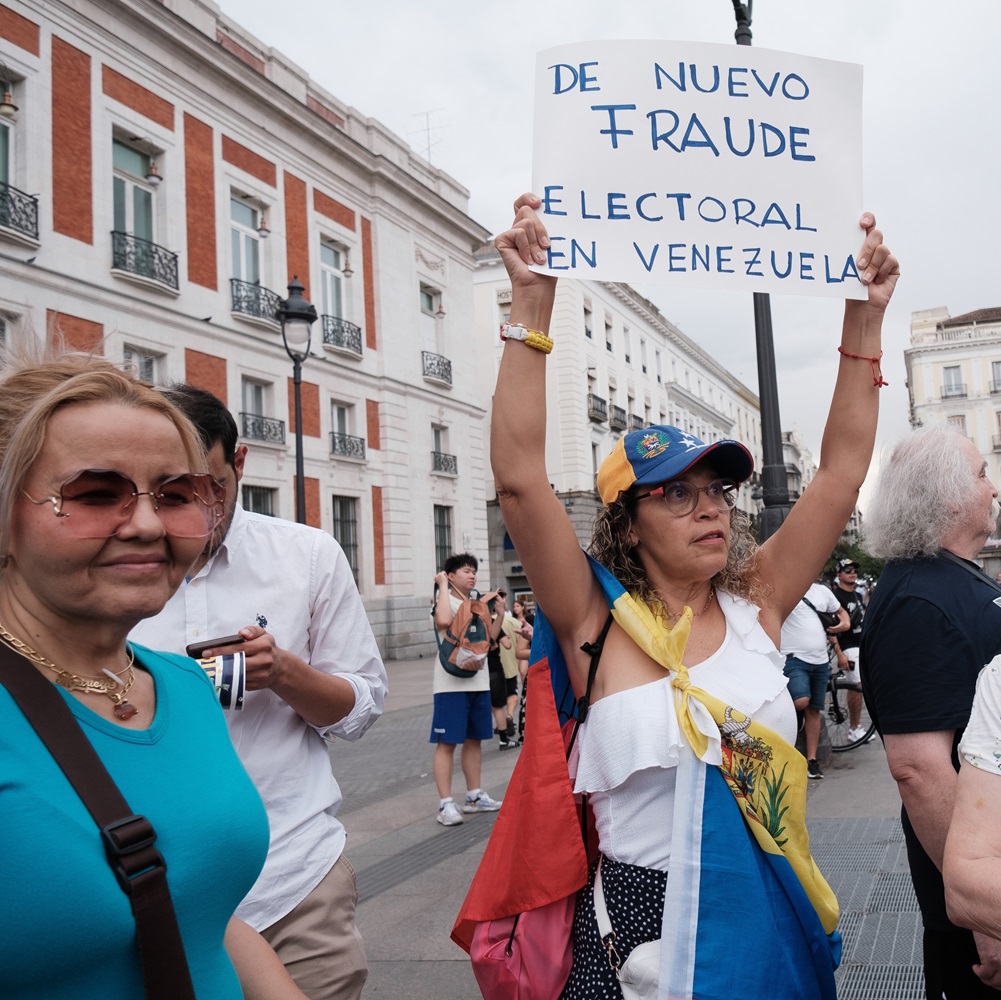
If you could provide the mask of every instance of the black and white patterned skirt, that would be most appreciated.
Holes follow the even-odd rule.
[[[613,861],[605,857],[602,863],[602,879],[604,896],[611,923],[616,933],[616,949],[623,963],[636,945],[660,938],[668,873],[643,867]],[[587,886],[578,894],[573,926],[573,967],[559,1000],[621,1000],[622,992],[599,936],[595,914],[593,889],[596,865],[591,868]]]

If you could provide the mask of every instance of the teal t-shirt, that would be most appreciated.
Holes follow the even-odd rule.
[[[106,721],[66,692],[59,689],[133,811],[150,819],[157,833],[157,846],[167,862],[167,877],[197,996],[209,1000],[238,1000],[243,994],[222,943],[227,923],[264,864],[268,843],[267,819],[261,800],[232,748],[225,721],[210,682],[191,659],[135,647],[137,662],[155,679],[156,714],[148,730],[129,730]],[[0,684],[0,995],[6,1000],[135,1000],[143,995],[134,921],[128,900],[108,865],[96,824],[7,691]]]

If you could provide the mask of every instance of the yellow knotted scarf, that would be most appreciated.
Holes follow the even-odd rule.
[[[692,701],[708,711],[720,732],[722,763],[718,766],[760,848],[768,853],[784,855],[804,888],[827,934],[835,929],[839,913],[837,899],[812,859],[805,822],[807,773],[805,758],[781,736],[692,684],[682,658],[691,631],[693,612],[688,606],[675,626],[669,629],[636,594],[621,594],[614,602],[612,610],[616,622],[647,655],[674,674],[670,681],[675,691],[677,715],[682,734],[698,758],[705,761],[711,742],[694,722]]]

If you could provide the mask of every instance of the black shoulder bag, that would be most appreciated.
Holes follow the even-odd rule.
[[[838,612],[819,611],[805,596],[800,600],[816,613],[825,630],[833,627],[839,624],[840,620],[840,616]]]
[[[0,681],[7,689],[96,822],[111,869],[129,899],[136,922],[137,940],[147,1000],[196,1000],[166,877],[166,863],[155,845],[156,833],[148,819],[134,814],[59,692],[23,657],[0,643]]]

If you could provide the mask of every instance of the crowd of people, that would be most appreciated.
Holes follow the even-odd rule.
[[[546,361],[557,280],[535,270],[549,247],[536,196],[524,195],[497,246],[511,281],[512,300],[493,406],[491,460],[504,522],[524,566],[534,601],[477,591],[478,558],[468,552],[451,556],[436,577],[431,623],[441,654],[433,661],[431,738],[439,825],[506,808],[481,785],[484,740],[517,754],[527,772],[561,739],[556,705],[577,716],[563,790],[537,785],[516,807],[545,810],[553,794],[577,795],[596,833],[587,872],[573,892],[572,956],[560,1000],[622,996],[631,954],[642,957],[651,997],[832,998],[840,947],[837,900],[811,858],[805,821],[807,781],[822,778],[817,745],[831,660],[850,682],[850,725],[860,734],[863,696],[899,790],[911,873],[923,917],[927,997],[985,997],[1001,989],[1001,671],[1001,588],[972,562],[998,520],[998,492],[972,442],[948,429],[914,432],[884,461],[867,522],[867,546],[887,564],[875,587],[860,589],[854,560],[838,560],[832,587],[817,579],[856,504],[875,444],[881,326],[900,272],[871,213],[862,214],[858,265],[868,297],[845,302],[839,368],[816,476],[774,536],[758,546],[735,496],[754,468],[749,450],[736,440],[702,441],[679,428],[660,424],[624,434],[596,473],[601,506],[588,552],[582,549],[546,472]],[[95,356],[8,357],[0,377],[0,843],[6,887],[0,951],[5,998],[360,998],[368,971],[329,740],[358,740],[383,714],[388,678],[345,555],[327,532],[246,512],[237,499],[248,452],[224,403],[189,384],[157,388]],[[110,823],[60,735],[86,738],[118,791]],[[566,895],[565,863],[579,836],[575,823],[529,869],[541,897]],[[733,934],[734,894],[757,933]],[[457,747],[466,794],[451,794]],[[512,864],[533,856],[529,843],[513,848]],[[223,705],[214,671],[230,671]]]

